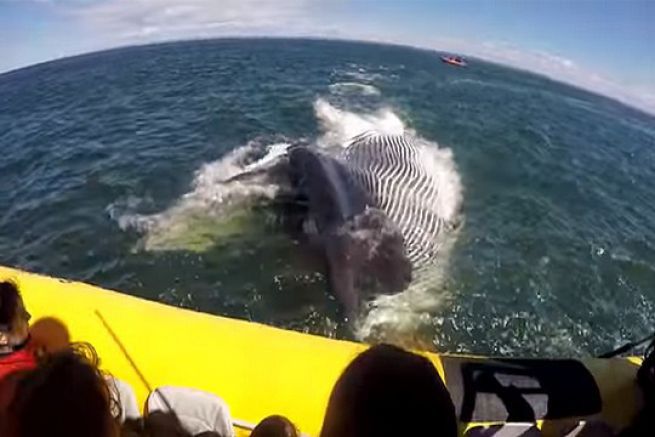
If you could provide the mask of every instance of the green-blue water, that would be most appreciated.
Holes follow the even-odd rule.
[[[61,60],[0,75],[0,263],[34,271],[72,278],[187,307],[330,336],[353,338],[352,327],[345,324],[320,272],[304,264],[295,247],[268,216],[233,208],[228,215],[217,213],[213,183],[234,165],[227,152],[301,140],[311,143],[341,136],[365,126],[403,125],[421,137],[451,150],[463,187],[463,225],[436,293],[448,297],[436,305],[416,305],[412,324],[405,323],[406,311],[386,312],[387,324],[400,326],[393,339],[447,351],[539,355],[596,353],[653,331],[655,295],[655,119],[613,101],[538,76],[472,60],[468,69],[457,69],[441,63],[437,53],[392,46],[338,42],[287,40],[216,40],[122,49]]]

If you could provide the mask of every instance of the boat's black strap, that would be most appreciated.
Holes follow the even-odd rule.
[[[592,375],[582,362],[574,360],[523,359],[483,359],[479,358],[444,356],[442,360],[447,386],[460,419],[463,423],[480,422],[501,422],[524,423],[539,420],[553,420],[592,416],[601,412],[602,402],[599,389]]]

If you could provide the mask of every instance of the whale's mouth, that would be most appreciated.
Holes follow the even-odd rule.
[[[370,207],[363,212],[347,220],[335,231],[326,235],[325,254],[330,283],[332,291],[341,301],[348,316],[353,317],[359,312],[360,306],[374,296],[397,293],[405,290],[412,280],[412,265],[406,254],[403,237],[399,230],[384,212]]]

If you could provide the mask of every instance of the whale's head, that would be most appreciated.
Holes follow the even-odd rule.
[[[366,192],[352,180],[351,176],[339,160],[308,147],[298,147],[290,150],[288,159],[291,182],[296,191],[298,202],[304,206],[303,229],[311,241],[322,249],[325,260],[332,292],[339,300],[349,318],[355,316],[361,303],[371,294],[401,292],[411,281],[412,266],[407,257],[402,234],[385,213],[376,208]]]

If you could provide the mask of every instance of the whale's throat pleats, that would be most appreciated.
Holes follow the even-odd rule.
[[[396,224],[403,236],[408,257],[413,264],[419,264],[433,257],[437,250],[437,238],[444,225],[444,219],[438,213],[439,179],[433,175],[423,161],[425,155],[421,149],[422,145],[417,145],[411,138],[404,135],[381,135],[373,133],[367,133],[354,138],[339,157],[353,181],[369,195],[376,207],[385,212],[391,221]]]

